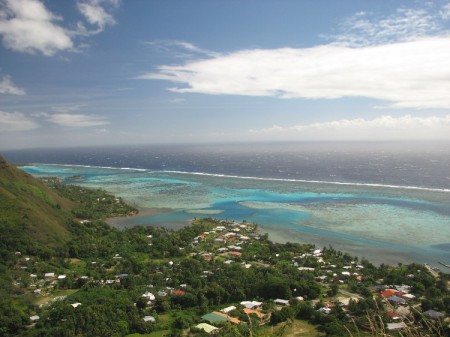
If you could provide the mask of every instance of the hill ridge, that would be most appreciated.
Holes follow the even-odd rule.
[[[22,250],[26,253],[43,254],[50,249],[59,247],[70,239],[70,234],[67,225],[73,217],[68,211],[76,205],[61,196],[37,179],[17,168],[0,155],[0,229],[2,233],[2,243],[0,256],[7,260],[13,254],[12,250]]]

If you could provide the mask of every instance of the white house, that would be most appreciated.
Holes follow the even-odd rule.
[[[152,301],[156,299],[154,295],[154,294],[151,293],[147,291],[142,295],[143,298],[144,296],[147,300]]]
[[[146,316],[142,319],[146,322],[148,322],[152,323],[156,322],[156,321],[155,317],[151,316]]]

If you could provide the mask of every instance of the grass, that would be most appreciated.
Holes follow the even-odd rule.
[[[307,322],[299,320],[294,320],[291,325],[287,327],[284,334],[282,335],[285,337],[295,337],[299,336],[306,337],[313,337],[320,335],[320,334],[315,327],[315,326]]]
[[[42,297],[37,299],[35,302],[36,305],[44,305],[50,302],[57,297],[62,296],[68,296],[78,291],[78,289],[68,289],[66,290],[58,290],[54,292],[49,296]]]
[[[259,331],[258,336],[271,336],[294,337],[313,337],[322,336],[323,334],[319,333],[315,327],[315,326],[305,321],[299,320],[292,320],[294,321],[281,323],[273,327],[271,326],[267,326],[261,327]]]

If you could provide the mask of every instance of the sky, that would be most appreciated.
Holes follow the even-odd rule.
[[[133,144],[281,141],[414,140],[450,140],[450,1],[350,0],[197,0],[187,1],[163,0],[0,0],[0,150],[27,148]]]

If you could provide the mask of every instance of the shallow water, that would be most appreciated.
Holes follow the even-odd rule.
[[[390,263],[426,262],[436,266],[438,261],[450,263],[450,190],[434,188],[406,188],[377,184],[308,182],[289,179],[267,179],[181,172],[175,172],[75,166],[47,165],[30,165],[21,168],[36,176],[55,176],[66,177],[81,175],[74,183],[90,187],[102,188],[121,197],[141,209],[158,210],[144,213],[140,216],[121,219],[114,223],[124,227],[142,224],[174,226],[183,224],[195,217],[212,217],[222,219],[244,220],[257,223],[274,241],[313,243],[319,246],[331,246],[377,263]]]

